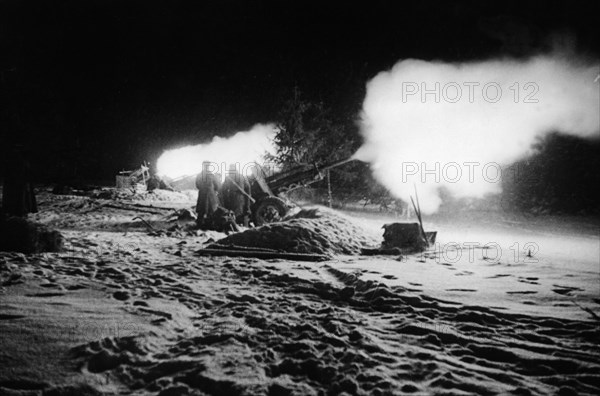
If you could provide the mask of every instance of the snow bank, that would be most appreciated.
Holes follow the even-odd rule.
[[[363,229],[356,225],[348,218],[334,211],[319,207],[301,210],[297,213],[289,217],[285,221],[266,225],[229,236],[219,241],[219,244],[251,247],[268,248],[286,252],[324,254],[358,254],[363,247],[377,243]]]

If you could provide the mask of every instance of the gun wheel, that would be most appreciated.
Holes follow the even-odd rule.
[[[281,199],[274,197],[270,197],[261,201],[256,208],[255,213],[255,224],[258,226],[268,223],[272,223],[277,222],[282,220],[288,210],[285,204]]]

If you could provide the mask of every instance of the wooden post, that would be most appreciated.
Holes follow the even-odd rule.
[[[332,195],[331,184],[330,175],[330,171],[328,168],[327,173],[327,177],[328,195],[328,204],[329,208],[332,208]]]

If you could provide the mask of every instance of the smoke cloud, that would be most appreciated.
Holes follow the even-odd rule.
[[[224,174],[230,164],[236,164],[241,171],[247,165],[251,166],[255,161],[262,163],[266,153],[274,153],[274,145],[273,140],[276,130],[272,124],[257,124],[251,130],[239,132],[229,138],[215,137],[208,143],[184,147],[165,151],[159,158],[157,162],[157,173],[161,176],[166,176],[174,178],[198,174],[202,169],[202,161],[208,161],[213,163],[213,168]]]
[[[368,82],[366,97],[363,104],[362,131],[365,143],[354,157],[370,162],[375,177],[396,196],[409,202],[416,183],[423,212],[428,213],[436,211],[441,203],[439,188],[444,187],[456,197],[479,197],[501,191],[501,179],[506,176],[500,168],[526,156],[535,138],[554,131],[589,138],[598,138],[600,134],[598,63],[584,62],[573,57],[546,55],[522,61],[508,59],[456,64],[415,60],[405,60],[397,63],[391,70],[380,73]]]

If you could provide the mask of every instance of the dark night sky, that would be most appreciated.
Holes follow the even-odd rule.
[[[571,37],[582,52],[597,56],[595,2],[519,1],[488,2],[484,1],[367,1],[350,5],[350,2],[293,1],[70,1],[0,1],[0,96],[3,145],[15,139],[26,141],[49,174],[60,161],[79,164],[83,173],[95,172],[97,177],[109,177],[118,169],[131,167],[145,159],[152,162],[163,149],[245,129],[258,122],[274,121],[279,105],[296,85],[311,98],[322,100],[340,116],[356,118],[368,79],[403,58],[440,59],[450,61],[471,60],[501,55],[522,56],[549,49],[554,37]]]

